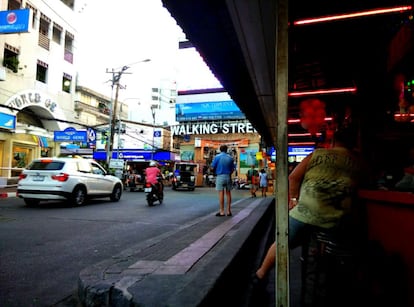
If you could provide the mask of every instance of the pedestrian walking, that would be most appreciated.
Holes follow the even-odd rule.
[[[256,193],[258,189],[258,185],[257,187],[258,181],[258,172],[255,168],[255,166],[253,163],[251,166],[251,169],[248,170],[246,175],[248,184],[249,184],[251,196],[254,197],[256,197]]]
[[[261,195],[262,197],[266,197],[266,195],[268,184],[268,179],[266,171],[263,169],[261,169],[259,175],[259,186],[261,190]]]

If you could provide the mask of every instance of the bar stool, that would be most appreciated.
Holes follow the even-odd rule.
[[[355,251],[350,242],[342,241],[335,233],[318,228],[311,232],[308,242],[302,246],[302,283],[301,300],[302,306],[307,307],[349,306],[352,295],[352,282],[354,274]]]

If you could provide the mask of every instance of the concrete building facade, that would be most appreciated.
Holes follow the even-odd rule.
[[[0,119],[0,155],[1,177],[16,177],[33,158],[41,156],[51,156],[59,154],[59,144],[54,142],[54,131],[62,131],[69,127],[80,128],[76,115],[74,103],[74,98],[76,74],[76,57],[74,45],[77,33],[75,20],[76,0],[65,0],[48,2],[36,0],[27,1],[23,0],[9,0],[0,2]]]

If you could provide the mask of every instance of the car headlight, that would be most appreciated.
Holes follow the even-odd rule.
[[[191,176],[190,179],[191,181],[195,181],[195,176]]]

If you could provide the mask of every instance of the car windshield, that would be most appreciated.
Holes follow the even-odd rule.
[[[60,161],[50,161],[46,162],[38,161],[34,161],[29,165],[27,169],[32,170],[61,170],[63,167],[65,163]]]

